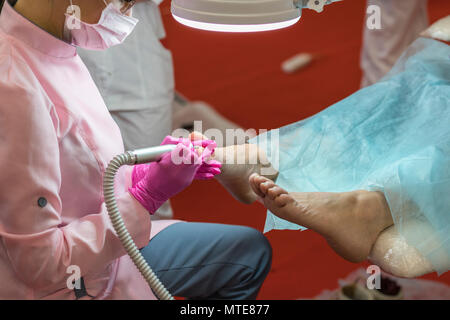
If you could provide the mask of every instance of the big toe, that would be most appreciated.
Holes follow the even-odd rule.
[[[260,186],[260,182],[259,175],[255,173],[254,173],[250,175],[249,179],[249,183],[254,193],[256,193],[260,198],[264,198],[265,196],[265,194],[261,191]]]
[[[256,173],[252,173],[249,179],[250,183],[255,192],[262,197],[263,197],[267,194],[268,190],[274,186],[275,186],[275,183],[271,180]]]

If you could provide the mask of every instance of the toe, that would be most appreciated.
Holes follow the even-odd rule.
[[[249,182],[252,189],[259,197],[264,198],[265,196],[265,194],[261,191],[260,187],[260,183],[258,181],[259,174],[252,174],[249,178]]]
[[[276,186],[274,182],[269,180],[260,184],[260,189],[266,196],[268,193],[269,189],[270,189]]]
[[[297,203],[295,199],[288,193],[282,193],[273,200],[268,196],[262,199],[266,208],[270,210],[274,214],[280,218],[288,221],[294,223],[301,225],[304,225],[302,219],[302,210],[296,205]]]
[[[267,193],[268,196],[273,200],[274,200],[279,196],[282,194],[287,194],[287,191],[286,191],[280,187],[276,185],[275,186],[269,189]]]
[[[250,181],[252,181],[253,188],[254,188],[256,193],[263,197],[267,194],[267,190],[271,187],[275,185],[274,182],[269,179],[266,178],[255,173],[250,176]]]
[[[282,194],[274,199],[268,196],[262,199],[266,208],[270,210],[273,213],[281,218],[285,219],[286,214],[285,213],[286,209],[288,211],[290,210],[288,204],[290,204],[292,198],[285,194]]]
[[[254,174],[255,176],[255,180],[260,183],[260,184],[264,182],[271,181],[271,180],[267,178],[256,173]]]
[[[296,201],[285,191],[285,193],[282,193],[274,199],[274,204],[279,207],[283,207]]]

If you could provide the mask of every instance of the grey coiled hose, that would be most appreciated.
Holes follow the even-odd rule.
[[[118,208],[114,192],[114,184],[115,176],[121,166],[126,165],[134,165],[139,163],[138,154],[136,151],[128,151],[126,153],[116,156],[109,164],[105,172],[103,182],[103,187],[105,204],[113,226],[126,251],[134,263],[153,291],[160,300],[175,300],[157,277],[140,252],[128,231],[124,223]]]

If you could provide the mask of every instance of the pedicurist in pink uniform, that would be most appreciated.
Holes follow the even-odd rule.
[[[137,21],[131,15],[130,9],[135,1],[79,0],[8,0],[3,3],[0,19],[0,299],[155,299],[154,295],[126,254],[112,227],[103,201],[102,176],[109,161],[115,156],[124,152],[120,131],[110,115],[88,72],[76,52],[76,46],[94,50],[102,50],[121,43],[133,29]],[[184,151],[184,155],[192,160],[192,164],[174,164],[169,153],[159,163],[122,168],[116,180],[118,205],[126,225],[137,245],[158,276],[172,294],[186,298],[248,299],[255,298],[270,268],[271,250],[266,240],[258,231],[243,227],[169,221],[151,222],[150,217],[164,202],[190,185],[194,178],[208,179],[221,172],[219,164],[208,159],[215,146],[211,141],[202,141],[207,150],[199,156],[187,141],[168,137],[163,143],[177,144],[176,152]],[[71,288],[69,278],[75,270],[81,271],[81,288]]]

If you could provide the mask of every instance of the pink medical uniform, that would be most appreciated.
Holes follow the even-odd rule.
[[[0,299],[75,299],[74,291],[68,288],[67,282],[73,274],[71,267],[79,268],[89,295],[99,299],[155,299],[154,295],[125,252],[113,228],[103,201],[102,182],[103,173],[109,161],[115,156],[124,152],[122,139],[119,129],[111,117],[90,75],[76,52],[76,48],[52,36],[17,13],[6,0],[0,19]],[[164,228],[178,221],[151,221],[149,214],[127,191],[131,180],[131,167],[125,167],[119,171],[116,181],[117,202],[126,225],[139,248],[146,246],[151,238]]]

